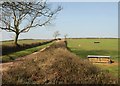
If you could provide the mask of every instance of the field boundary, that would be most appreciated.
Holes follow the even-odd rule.
[[[1,50],[2,50],[2,54],[0,56],[9,54],[15,52],[27,49],[39,46],[41,45],[45,45],[45,44],[53,42],[55,40],[47,40],[49,41],[41,42],[33,43],[29,44],[25,44],[18,46],[12,45],[14,46],[5,46],[5,45],[1,47],[2,49],[0,49]]]

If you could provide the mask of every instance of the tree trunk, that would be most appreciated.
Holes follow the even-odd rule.
[[[14,43],[17,47],[18,46],[18,42],[17,44],[19,34],[17,33],[16,32]]]

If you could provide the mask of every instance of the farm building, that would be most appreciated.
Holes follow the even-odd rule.
[[[94,62],[98,62],[99,63],[100,62],[111,63],[111,58],[110,60],[111,56],[106,56],[94,55],[88,55],[87,57],[89,61]]]

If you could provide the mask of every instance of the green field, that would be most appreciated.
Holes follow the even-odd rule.
[[[117,77],[118,75],[118,63],[117,65],[118,61],[118,39],[68,39],[67,42],[68,42],[68,46],[71,50],[71,51],[80,57],[80,58],[87,59],[87,55],[106,55],[111,56],[111,59],[117,64],[115,65],[110,64],[106,65],[108,63],[104,64],[100,63],[101,64],[96,64],[96,65],[104,70],[107,70],[108,71],[113,75]],[[99,41],[101,43],[94,43],[95,41]]]
[[[68,42],[68,46],[71,50],[73,52],[78,55],[82,58],[86,58],[88,54],[89,55],[108,55],[112,57],[112,59],[116,60],[117,62],[118,58],[118,39],[69,39],[67,40]],[[101,43],[94,43],[95,41],[99,41]]]

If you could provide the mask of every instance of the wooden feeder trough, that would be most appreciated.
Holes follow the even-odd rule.
[[[111,58],[110,60],[111,56],[106,56],[94,55],[88,55],[87,57],[89,61],[93,62],[94,63],[112,63],[112,61]]]
[[[94,43],[101,43],[99,41],[95,41]]]

